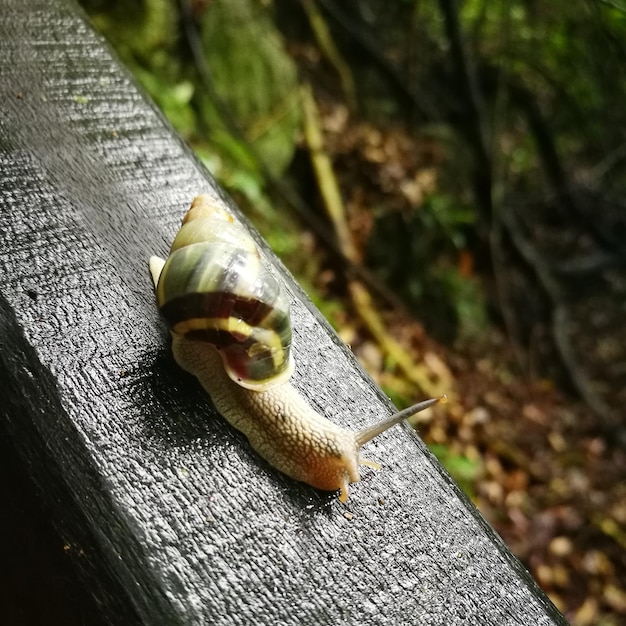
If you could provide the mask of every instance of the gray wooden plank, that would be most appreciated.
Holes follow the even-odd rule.
[[[146,261],[151,252],[164,254],[187,205],[198,192],[217,193],[214,183],[130,79],[70,0],[2,0],[0,31],[0,236],[0,355],[1,429],[27,463],[61,535],[78,550],[87,582],[109,623],[249,624],[253,622],[285,624],[557,624],[565,621],[420,441],[408,428],[396,428],[368,446],[368,456],[385,464],[380,472],[363,469],[364,480],[353,488],[348,505],[280,475],[253,453],[244,438],[217,416],[196,381],[180,372],[169,355],[166,335],[156,311]],[[389,404],[281,266],[272,260],[287,285],[292,302],[297,369],[293,381],[319,410],[342,425],[358,428],[391,411]]]

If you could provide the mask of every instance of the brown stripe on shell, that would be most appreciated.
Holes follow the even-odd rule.
[[[202,316],[208,318],[227,319],[231,317],[244,320],[251,326],[259,326],[261,321],[267,317],[274,311],[273,307],[255,299],[245,298],[232,293],[220,292],[210,292],[208,293],[189,293],[175,298],[165,303],[161,308],[162,313],[172,328],[186,320]]]

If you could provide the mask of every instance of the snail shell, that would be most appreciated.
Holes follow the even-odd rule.
[[[254,241],[226,210],[207,196],[198,196],[193,202],[173,243],[167,261],[152,256],[150,267],[156,290],[158,305],[171,330],[173,356],[182,368],[196,376],[211,397],[218,411],[236,428],[245,434],[254,449],[274,467],[295,479],[324,490],[340,490],[340,501],[346,502],[350,483],[360,481],[359,463],[378,468],[378,464],[362,458],[358,453],[360,447],[382,432],[412,415],[441,401],[445,396],[420,403],[363,430],[353,431],[339,427],[316,412],[288,381],[294,367],[291,352],[291,330],[288,301],[280,283],[263,265]]]
[[[232,380],[249,389],[261,390],[278,384],[288,379],[293,371],[293,359],[291,355],[291,327],[288,300],[281,285],[262,263],[257,247],[247,232],[221,207],[213,203],[204,195],[194,200],[171,247],[170,254],[160,274],[157,287],[157,301],[162,314],[173,332],[188,339],[208,342],[219,349],[226,371]]]

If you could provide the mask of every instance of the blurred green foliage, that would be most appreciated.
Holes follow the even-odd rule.
[[[467,232],[475,224],[476,214],[472,207],[459,204],[453,197],[439,193],[432,193],[426,197],[420,208],[408,214],[384,212],[376,221],[368,249],[368,263],[378,269],[379,276],[399,295],[419,319],[423,320],[431,333],[445,341],[470,341],[484,331],[487,325],[487,319],[483,294],[479,282],[471,276],[462,275],[453,261],[459,253],[467,248]]]
[[[282,39],[267,8],[254,0],[230,0],[213,3],[200,19],[200,33],[204,57],[215,92],[233,122],[241,131],[246,146],[234,152],[232,128],[224,123],[223,114],[215,105],[215,98],[205,90],[200,100],[200,111],[209,143],[221,152],[229,154],[235,167],[244,162],[248,170],[259,166],[255,159],[245,162],[245,155],[252,149],[272,175],[279,178],[291,162],[301,121],[297,71],[294,62],[286,52]]]
[[[468,497],[473,498],[476,496],[475,485],[478,479],[482,476],[484,469],[481,462],[476,459],[469,459],[467,456],[456,453],[451,450],[450,446],[442,444],[430,444],[428,447],[455,480]]]
[[[273,176],[281,176],[292,160],[301,121],[297,72],[294,61],[286,52],[282,37],[274,25],[270,8],[255,0],[234,0],[212,2],[191,27],[196,29],[200,41],[191,40],[178,4],[173,0],[114,0],[110,2],[99,0],[83,0],[83,5],[91,16],[94,26],[106,36],[125,63],[183,137],[194,147],[216,176],[246,195],[251,192],[255,200],[264,185],[264,172],[259,163]],[[193,54],[195,44],[201,45],[200,58]]]

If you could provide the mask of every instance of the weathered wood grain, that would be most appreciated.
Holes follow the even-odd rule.
[[[1,0],[0,39],[0,431],[25,461],[60,534],[71,548],[107,623],[190,624],[561,624],[561,616],[409,428],[397,428],[368,446],[367,456],[384,463],[381,472],[364,470],[364,481],[354,487],[348,506],[274,471],[251,451],[244,438],[217,416],[196,382],[178,370],[169,355],[166,335],[155,308],[146,260],[152,252],[164,254],[186,207],[197,192],[216,193],[214,183],[132,82],[70,0]],[[277,262],[276,270],[287,280],[292,299],[297,367],[295,383],[317,408],[339,423],[359,428],[389,410],[389,405]]]

